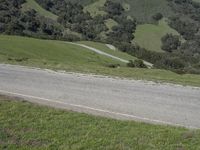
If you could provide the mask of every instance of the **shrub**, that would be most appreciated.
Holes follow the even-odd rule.
[[[156,14],[152,16],[153,19],[157,21],[161,20],[163,17],[164,16],[160,13],[156,13]]]
[[[161,42],[162,40],[162,47],[161,48],[166,51],[168,52],[172,52],[174,50],[178,49],[178,48],[181,44],[180,39],[179,41],[179,36],[170,34],[166,34],[163,38],[162,36]]]
[[[116,68],[120,67],[120,64],[108,64],[107,67],[112,68]]]
[[[148,67],[144,64],[143,60],[137,59],[134,61],[130,60],[128,64],[127,62],[127,66],[132,68],[136,67],[137,68],[146,68]]]

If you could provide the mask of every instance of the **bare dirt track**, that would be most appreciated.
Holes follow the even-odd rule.
[[[144,81],[139,81],[124,79],[119,79],[100,76],[89,75],[70,73],[61,73],[48,70],[34,69],[18,66],[0,64],[0,93],[3,94],[21,97],[30,101],[61,108],[98,115],[116,118],[119,119],[127,119],[162,124],[176,125],[194,128],[200,128],[200,88],[192,87],[187,87],[169,84],[162,84]]]

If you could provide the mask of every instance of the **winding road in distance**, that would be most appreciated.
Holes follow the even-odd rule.
[[[169,84],[160,84],[152,82],[112,78],[101,76],[89,75],[70,73],[64,73],[25,67],[10,65],[0,64],[0,94],[2,94],[20,97],[33,102],[74,111],[115,118],[120,119],[124,119],[140,121],[158,124],[176,125],[191,128],[200,128],[200,88],[192,87],[187,87]]]
[[[93,47],[88,46],[84,44],[70,42],[66,42],[66,43],[71,44],[85,48],[98,54],[106,56],[116,60],[120,61],[124,63],[128,63],[129,61],[130,60],[126,60],[115,56],[107,53],[101,50],[97,49]],[[153,66],[153,64],[143,60],[144,64],[149,68],[152,68]]]

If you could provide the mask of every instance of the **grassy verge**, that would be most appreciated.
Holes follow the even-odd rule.
[[[125,64],[104,56],[99,55],[84,48],[74,45],[70,44],[60,41],[42,40],[30,38],[21,37],[13,36],[8,36],[0,35],[0,63],[4,63],[21,65],[52,69],[55,70],[63,70],[77,72],[98,74],[136,79],[142,79],[163,82],[177,83],[178,84],[187,85],[200,86],[200,75],[190,75],[192,74],[179,75],[169,71],[163,70],[151,69],[128,68]],[[132,57],[120,52],[114,52],[108,48],[102,50],[109,51],[111,53],[115,53],[116,56],[125,57]],[[88,43],[98,48],[105,47],[105,45],[97,43]],[[120,64],[120,67],[116,68],[107,67],[111,64]]]
[[[92,149],[96,150],[100,149],[115,150],[129,149],[146,150],[144,149],[153,150],[171,150],[169,149],[178,150],[196,150],[200,148],[200,134],[199,130],[193,130],[193,131],[181,128],[167,126],[153,125],[130,121],[122,121],[93,116],[72,112],[50,108],[33,104],[26,102],[9,100],[9,98],[0,96],[0,149],[48,149],[77,149]]]

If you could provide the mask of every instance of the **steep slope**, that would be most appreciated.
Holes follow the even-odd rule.
[[[44,9],[34,0],[26,0],[26,2],[27,3],[23,4],[23,8],[22,8],[24,11],[32,9],[36,10],[41,16],[44,16],[51,19],[56,20],[57,20],[57,17],[59,17],[54,14]]]
[[[81,70],[85,71],[90,70],[90,72],[94,68],[101,68],[107,65],[112,64],[120,64],[125,66],[125,64],[118,61],[102,55],[100,55],[82,47],[68,43],[60,41],[42,40],[13,36],[4,36],[0,35],[0,58],[1,62],[11,63],[18,64],[29,65],[54,68],[60,69],[64,69],[76,71]],[[8,43],[13,43],[11,44]]]

